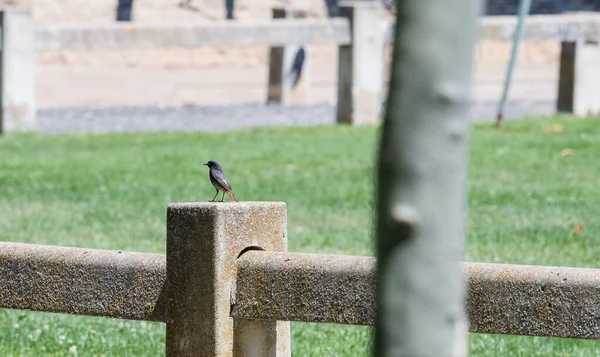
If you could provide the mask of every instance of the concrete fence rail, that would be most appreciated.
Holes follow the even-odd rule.
[[[166,275],[165,255],[102,250],[0,242],[0,307],[4,308],[118,318],[165,322],[164,289]]]
[[[311,92],[310,56],[306,55],[301,84],[296,86],[291,75],[296,50],[301,46],[308,54],[311,45],[333,45],[338,47],[338,78],[336,119],[338,123],[363,124],[379,121],[381,103],[385,95],[383,75],[384,71],[384,46],[393,42],[393,21],[386,16],[382,3],[375,1],[342,2],[339,19],[310,19],[284,9],[274,9],[272,21],[219,21],[207,24],[159,24],[117,23],[97,25],[75,24],[36,27],[29,12],[22,9],[6,9],[0,13],[2,79],[1,88],[0,133],[36,129],[35,73],[35,51],[140,49],[160,47],[241,46],[270,46],[268,88],[266,102],[301,105],[307,102]],[[600,15],[585,13],[560,15],[538,15],[528,17],[524,27],[523,41],[556,40],[562,43],[558,91],[557,111],[583,116],[600,114],[600,98],[597,94],[600,81]],[[482,17],[480,23],[480,39],[488,41],[511,41],[516,25],[516,16]]]
[[[345,45],[351,43],[348,21],[344,19],[304,19],[300,20],[288,19],[275,19],[267,21],[221,21],[205,24],[162,24],[158,25],[126,23],[88,25],[76,24],[47,25],[35,31],[35,46],[38,51],[71,50],[100,50],[143,49],[161,47],[242,46],[282,46],[293,43],[308,43],[318,45]]]
[[[167,212],[167,255],[10,243],[0,242],[0,308],[5,308],[163,322],[167,324],[167,356],[199,355],[244,356],[246,351],[259,351],[261,356],[289,356],[289,321],[366,325],[374,324],[375,261],[374,257],[294,253],[287,252],[286,208],[284,203],[244,202],[240,203],[187,203],[170,205]],[[600,339],[600,269],[594,269],[473,263],[463,263],[467,291],[466,307],[470,332],[479,333],[594,339]]]
[[[375,258],[370,257],[251,251],[241,256],[238,263],[238,276],[232,306],[231,317],[244,318],[363,325],[374,325]],[[467,289],[466,305],[470,332],[477,333],[556,337],[588,339],[600,339],[600,269],[576,268],[478,263],[462,263]]]
[[[525,22],[522,34],[522,40],[529,41],[545,41],[549,40],[562,41],[576,41],[580,39],[593,40],[597,40],[600,35],[600,15],[593,13],[584,13],[568,14],[557,15],[532,15],[528,16]],[[487,41],[512,41],[518,20],[516,16],[493,16],[480,19],[480,39],[484,39]]]

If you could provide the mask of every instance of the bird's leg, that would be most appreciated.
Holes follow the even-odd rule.
[[[217,197],[219,191],[217,188],[216,193],[212,200],[208,202],[214,202],[216,197]]]
[[[224,200],[224,197],[225,191],[222,192],[222,197],[221,202],[225,201]]]

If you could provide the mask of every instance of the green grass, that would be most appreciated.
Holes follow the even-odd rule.
[[[295,129],[257,130],[210,135],[197,133],[81,135],[42,136],[30,134],[0,137],[0,240],[69,246],[165,253],[165,209],[169,202],[207,200],[214,195],[203,163],[213,158],[223,165],[238,198],[245,200],[285,201],[288,205],[290,251],[373,255],[371,231],[373,196],[372,172],[377,138],[376,128],[339,126]],[[488,124],[476,124],[471,140],[467,261],[594,267],[600,254],[600,184],[600,121],[564,119],[510,121],[502,131],[495,130]],[[164,326],[160,324],[18,311],[0,310],[0,356],[65,356],[77,354],[81,356],[164,356]],[[600,356],[600,345],[591,341],[487,335],[470,335],[471,356]],[[294,356],[367,356],[371,329],[362,327],[292,323]],[[586,222],[582,233],[573,234],[572,230],[580,222]],[[572,155],[560,156],[565,147],[573,150]]]

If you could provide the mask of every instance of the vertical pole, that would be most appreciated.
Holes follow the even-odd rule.
[[[290,355],[290,343],[289,322],[265,321],[256,321],[240,319],[233,320],[230,316],[231,301],[235,278],[236,258],[246,250],[257,249],[287,251],[287,228],[285,203],[265,202],[219,203],[181,203],[169,205],[167,212],[167,285],[166,310],[167,314],[166,357],[213,356],[219,357],[232,356],[249,356],[286,357]]]
[[[37,128],[36,117],[35,88],[35,52],[34,24],[29,7],[14,8],[8,7],[0,11],[0,133],[35,130]]]
[[[559,82],[558,87],[557,110],[559,112],[573,113],[574,105],[575,83],[576,80],[575,75],[575,64],[577,48],[577,42],[563,41],[561,44],[561,48],[559,68]]]
[[[496,127],[501,128],[504,118],[503,111],[510,85],[516,61],[523,25],[528,14],[529,14],[531,6],[531,0],[520,0],[520,3],[518,17],[518,21],[514,36],[510,60],[508,66],[501,98],[498,105],[498,110],[497,114]]]
[[[131,21],[132,17],[133,0],[118,0],[117,4],[116,15],[116,21]]]
[[[339,16],[339,0],[324,0],[327,9],[328,17],[335,17]]]
[[[226,18],[228,20],[233,20],[234,18],[234,14],[233,16],[234,10],[234,0],[225,0]]]
[[[339,46],[338,53],[338,82],[336,123],[357,124],[368,124],[377,122],[381,107],[383,88],[384,46],[384,9],[381,1],[355,1],[353,2],[342,2],[339,9],[340,16],[348,18],[351,27],[352,41],[350,45]]]
[[[311,72],[311,68],[309,52],[310,50],[307,45],[299,44],[289,44],[291,45],[272,47],[270,51],[269,74],[267,100],[268,103],[276,103],[284,105],[301,105],[310,103]],[[273,13],[273,19],[292,18],[301,18],[306,17],[307,13],[301,10],[292,11],[281,8],[274,8]]]
[[[600,96],[598,93],[598,83],[600,83],[600,48],[599,43],[588,41],[583,38],[573,42],[562,41],[561,47],[557,108],[557,112],[563,112],[572,113],[577,116],[582,117],[600,114]]]
[[[378,265],[377,280],[377,310],[374,348],[376,356],[466,357],[466,319],[464,309],[464,286],[460,263],[463,256],[464,218],[466,195],[467,147],[469,128],[469,93],[479,0],[444,0],[430,1],[398,0],[390,87],[379,149],[376,228]]]

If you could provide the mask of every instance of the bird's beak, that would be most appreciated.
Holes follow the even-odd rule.
[[[208,166],[208,163],[206,163],[202,165]]]

